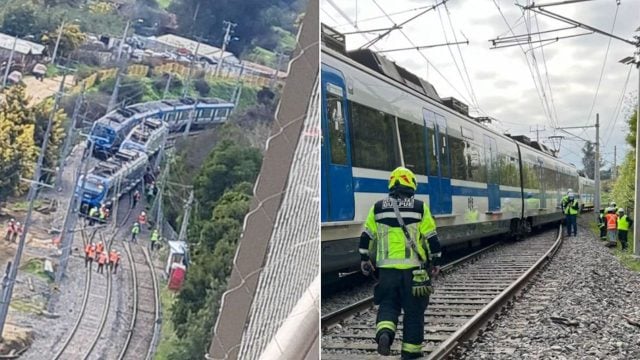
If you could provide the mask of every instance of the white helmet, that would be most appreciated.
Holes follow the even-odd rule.
[[[142,216],[145,216],[146,214],[145,210],[144,212],[143,210],[141,213]]]
[[[19,226],[22,224],[19,222],[17,222],[16,225]]]

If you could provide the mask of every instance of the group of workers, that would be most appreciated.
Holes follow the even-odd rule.
[[[101,241],[95,244],[91,243],[87,243],[84,250],[85,252],[85,267],[91,267],[94,260],[98,263],[97,273],[103,273],[104,267],[106,265],[111,268],[112,271],[115,275],[120,262],[121,257],[121,253],[112,248],[110,252],[105,250],[104,245]]]
[[[96,221],[102,222],[106,222],[110,216],[111,212],[112,203],[107,204],[101,203],[99,208],[98,206],[89,208],[88,216],[89,226],[93,226]]]
[[[634,221],[624,212],[626,211],[622,208],[617,208],[616,203],[613,201],[607,209],[601,208],[600,211],[599,222],[600,236],[602,240],[607,240],[607,247],[615,247],[620,240],[622,250],[626,251],[628,247],[628,232]]]
[[[5,238],[6,241],[11,242],[16,242],[19,235],[20,236],[21,235],[24,229],[20,222],[16,222],[16,220],[15,219],[11,219],[8,224],[7,227]]]

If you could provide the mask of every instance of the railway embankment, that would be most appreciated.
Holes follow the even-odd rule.
[[[640,273],[632,270],[620,261],[619,250],[608,249],[586,226],[580,226],[577,237],[567,237],[553,260],[536,278],[528,289],[474,341],[466,345],[455,357],[462,359],[511,359],[542,358],[569,359],[640,359]]]

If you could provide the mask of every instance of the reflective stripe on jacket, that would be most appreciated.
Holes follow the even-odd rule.
[[[410,235],[417,246],[418,256],[409,244],[395,214],[390,198],[378,201],[370,210],[365,225],[365,231],[373,240],[370,245],[376,247],[376,266],[384,268],[405,269],[415,268],[421,266],[421,258],[426,260],[430,254],[429,244],[427,238],[436,235],[436,225],[426,204],[419,200],[412,198],[397,199],[400,213]]]
[[[606,218],[607,228],[609,230],[613,230],[617,229],[617,215],[615,214],[608,214],[604,217]]]

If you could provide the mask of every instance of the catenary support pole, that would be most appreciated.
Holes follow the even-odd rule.
[[[599,113],[596,113],[596,118],[595,131],[596,129],[595,150],[594,174],[595,182],[595,194],[594,211],[595,221],[598,221],[600,205],[601,201],[600,196],[600,188],[601,190],[600,181],[600,155],[599,118]]]
[[[636,138],[635,161],[636,165],[635,172],[635,186],[634,207],[634,211],[633,215],[636,221],[634,221],[633,226],[634,249],[634,253],[636,256],[640,256],[640,235],[640,219],[635,216],[638,212],[635,210],[639,208],[640,200],[640,166],[638,166],[638,161],[640,153],[640,137],[636,128]],[[638,98],[638,102],[636,110],[636,117],[637,123],[640,116],[640,47],[637,46],[635,56],[635,64],[638,69],[638,81],[639,79],[638,87],[639,91]]]
[[[21,257],[23,252],[30,223],[35,200],[36,198],[46,151],[56,111],[64,89],[65,73],[62,79],[57,97],[50,115],[48,121],[33,177],[33,180],[30,185],[27,197],[28,201],[28,205],[23,228],[12,264],[9,269],[7,278],[3,280],[3,284],[0,306],[0,339],[2,336],[14,288],[17,278],[17,272],[20,265]]]
[[[56,176],[56,189],[61,192],[61,183],[64,170],[69,153],[69,149],[75,137],[76,130],[75,128],[80,109],[84,100],[85,82],[82,82],[80,94],[77,98],[74,106],[74,110],[71,118],[67,126],[65,138],[61,154],[60,155],[58,170]]]

